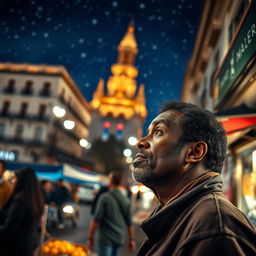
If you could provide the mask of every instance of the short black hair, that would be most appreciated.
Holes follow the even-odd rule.
[[[2,164],[4,171],[6,168],[6,162],[4,160],[0,160],[0,163]]]
[[[42,179],[41,184],[43,186],[47,183],[52,181],[47,180],[43,180]]]
[[[227,140],[226,133],[221,123],[217,120],[215,115],[209,111],[203,109],[193,104],[175,101],[168,101],[161,106],[160,113],[170,110],[176,110],[182,114],[178,122],[179,126],[181,127],[182,133],[179,143],[180,148],[186,143],[190,142],[203,141],[207,143],[208,147],[208,151],[205,157],[204,162],[205,167],[213,171],[221,172],[226,155],[227,145]]]
[[[118,186],[122,184],[122,173],[120,172],[114,171],[110,173],[111,180],[113,184],[113,185]]]

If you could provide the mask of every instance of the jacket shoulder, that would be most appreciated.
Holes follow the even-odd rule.
[[[190,227],[191,225],[194,233],[214,233],[235,235],[239,234],[247,236],[246,235],[247,230],[255,230],[255,229],[242,212],[229,201],[225,197],[221,192],[213,192],[202,197],[196,201],[187,213],[190,215]]]

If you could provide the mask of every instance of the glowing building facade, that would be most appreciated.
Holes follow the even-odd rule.
[[[122,139],[126,144],[130,136],[138,138],[142,135],[142,128],[147,112],[145,104],[144,86],[142,83],[137,89],[137,83],[136,78],[138,75],[138,70],[135,66],[135,61],[138,50],[134,32],[135,28],[133,23],[130,24],[126,33],[118,46],[118,55],[117,62],[111,66],[112,75],[108,78],[105,89],[104,79],[100,79],[92,100],[90,104],[92,108],[92,121],[90,131],[90,142],[100,137],[104,140],[107,140],[110,134],[115,135],[117,139]]]

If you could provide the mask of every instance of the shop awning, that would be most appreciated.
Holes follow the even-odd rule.
[[[77,166],[67,164],[59,165],[36,164],[30,163],[25,163],[7,162],[7,168],[5,169],[13,171],[19,168],[24,167],[30,167],[34,169],[38,178],[42,180],[43,179],[54,181],[57,181],[58,179],[62,179],[66,181],[75,183],[80,184],[88,183],[93,184],[100,184],[104,185],[107,184],[108,178],[100,174],[87,170],[81,168]]]
[[[254,126],[256,127],[256,109],[252,108],[249,108],[247,105],[243,104],[242,105],[215,113],[219,121],[221,121],[227,133],[227,135],[230,135],[236,132],[240,131],[244,129],[250,128]]]

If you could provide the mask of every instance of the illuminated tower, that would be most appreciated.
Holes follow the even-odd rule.
[[[114,134],[119,139],[123,139],[126,144],[129,136],[140,137],[142,134],[142,128],[147,112],[145,104],[144,85],[141,84],[138,89],[136,78],[138,75],[138,70],[135,66],[135,59],[138,52],[137,44],[134,33],[134,24],[132,21],[129,25],[126,33],[118,46],[118,55],[117,62],[111,66],[111,70],[112,74],[109,78],[106,85],[106,94],[105,91],[105,87],[103,79],[100,79],[92,100],[90,104],[93,110],[93,115],[90,135],[91,141],[101,136],[103,139],[107,139],[110,134]]]

